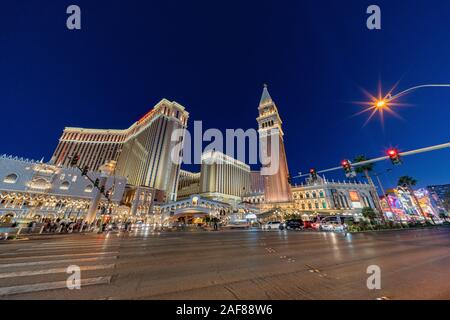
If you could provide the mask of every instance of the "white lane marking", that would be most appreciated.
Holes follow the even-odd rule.
[[[95,252],[81,253],[67,254],[51,255],[25,256],[14,257],[10,258],[6,257],[4,259],[12,260],[29,259],[40,259],[49,258],[64,257],[71,256],[69,257],[82,256],[91,256],[100,255],[117,254],[120,252],[116,251],[110,251],[108,252]],[[17,255],[17,253],[3,253],[5,254],[0,254],[0,256],[15,255]]]
[[[66,273],[67,269],[68,268],[55,268],[53,269],[38,270],[32,271],[20,271],[8,273],[0,273],[0,279],[9,278],[40,275],[49,274]],[[81,271],[101,270],[114,268],[115,264],[106,264],[104,265],[84,266],[80,267]]]
[[[27,285],[0,288],[0,296],[12,295],[16,294],[27,293],[42,291],[60,289],[66,289],[67,285],[66,281],[58,281],[56,282],[42,283]],[[109,284],[111,280],[110,276],[106,277],[102,277],[83,279],[81,281],[81,287],[95,285],[105,284]]]
[[[34,247],[47,246],[61,245],[65,244],[69,245],[90,244],[105,245],[103,244],[114,243],[110,241],[87,241],[81,240],[79,241],[68,241],[48,242],[40,244],[34,243],[33,244]],[[118,242],[113,242],[116,243]]]
[[[101,260],[111,259],[115,259],[118,257],[116,256],[107,256],[105,257],[81,258],[77,259],[67,259],[40,261],[28,262],[14,263],[4,264],[0,264],[0,269],[3,268],[15,267],[30,266],[44,265],[53,264],[64,263],[68,263],[72,264],[82,262],[93,262]]]
[[[55,251],[60,250],[81,249],[90,249],[109,248],[118,247],[118,245],[94,245],[96,246],[88,245],[80,245],[78,246],[68,246],[48,247],[43,248],[39,247],[25,248],[17,250],[16,252],[40,251],[48,251],[50,250]]]

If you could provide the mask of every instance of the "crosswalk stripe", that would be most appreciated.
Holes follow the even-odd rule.
[[[41,283],[35,284],[25,285],[9,287],[0,288],[0,296],[4,296],[18,294],[28,293],[42,291],[60,289],[66,289],[67,285],[66,281],[58,281],[56,282]],[[102,277],[83,279],[81,281],[81,287],[95,285],[105,284],[109,284],[111,280],[110,276],[106,277]]]
[[[21,271],[6,273],[0,273],[0,279],[9,278],[10,278],[39,275],[50,274],[65,273],[67,272],[67,268],[56,268],[52,269],[49,269],[29,271]],[[80,267],[80,271],[84,271],[101,270],[114,268],[115,264],[107,264],[103,265],[85,266]]]
[[[97,257],[89,258],[69,259],[40,261],[30,262],[12,263],[4,264],[0,264],[0,269],[3,268],[17,267],[30,266],[45,265],[61,263],[69,263],[71,264],[83,262],[93,262],[101,260],[111,259],[115,259],[118,257],[116,256],[111,256],[107,257]]]
[[[63,257],[72,256],[70,257],[83,256],[92,256],[101,255],[116,254],[120,253],[117,251],[109,251],[105,252],[92,252],[84,253],[64,254],[55,255],[35,256],[25,256],[15,257],[9,258],[4,256],[13,256],[18,254],[16,253],[6,253],[0,254],[0,256],[4,257],[4,259],[12,260],[29,259],[43,259],[48,258]]]

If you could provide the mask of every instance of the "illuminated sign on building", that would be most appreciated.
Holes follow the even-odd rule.
[[[349,195],[352,202],[360,202],[360,198],[358,192],[356,191],[349,191]]]

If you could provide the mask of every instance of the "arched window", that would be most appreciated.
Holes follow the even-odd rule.
[[[322,201],[322,208],[325,209],[327,208],[326,201]]]
[[[68,190],[70,186],[70,183],[68,181],[64,181],[60,186],[60,190]]]
[[[31,187],[37,189],[46,189],[50,187],[50,183],[46,180],[42,178],[39,178],[31,182]]]
[[[312,193],[312,197],[315,198],[317,197],[317,195],[315,191]]]
[[[315,202],[315,208],[318,209],[319,209],[319,203],[317,202]]]
[[[11,174],[7,175],[3,180],[4,183],[13,184],[17,183],[18,175],[14,173]]]
[[[303,205],[301,205],[303,210],[307,209],[306,208],[304,203],[301,204]]]
[[[89,193],[91,193],[93,190],[93,186],[91,185],[87,185],[84,190],[84,192]]]
[[[310,203],[308,203],[308,207],[311,211],[312,207],[312,204]]]
[[[324,198],[324,192],[322,191],[321,190],[319,194],[320,198]]]
[[[310,198],[310,194],[308,193],[306,193],[306,198]]]

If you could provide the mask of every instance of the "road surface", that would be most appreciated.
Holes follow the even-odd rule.
[[[371,300],[384,297],[388,299],[450,299],[450,228],[442,227],[434,229],[395,231],[353,234],[346,237],[342,234],[288,231],[246,231],[242,230],[213,232],[167,232],[163,233],[139,232],[128,234],[57,235],[24,241],[0,243],[0,299],[243,299],[365,299]],[[71,264],[81,268],[82,290],[66,289],[67,269]],[[368,290],[367,285],[367,267],[377,265],[381,270],[381,290]]]

